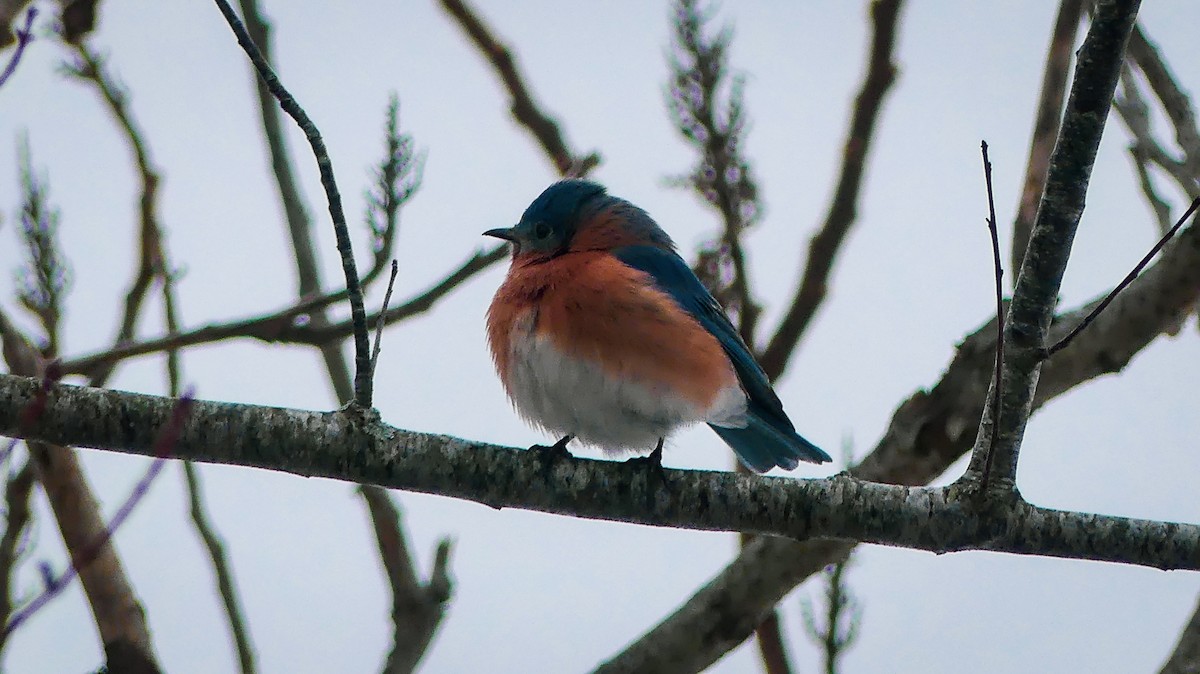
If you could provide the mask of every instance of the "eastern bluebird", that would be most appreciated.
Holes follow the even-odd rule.
[[[496,369],[517,411],[527,420],[548,431],[565,435],[554,447],[562,450],[572,438],[613,451],[655,448],[652,457],[660,458],[664,438],[677,427],[706,421],[748,467],[762,473],[776,466],[793,470],[801,460],[820,464],[832,460],[826,453],[796,433],[768,379],[721,308],[675,250],[674,243],[646,212],[622,199],[608,195],[601,185],[582,180],[564,180],[551,185],[527,208],[517,226],[484,232],[513,243],[512,264],[487,313],[487,332]]]

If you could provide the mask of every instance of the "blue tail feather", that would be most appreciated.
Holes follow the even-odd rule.
[[[796,468],[800,461],[823,463],[831,461],[831,456],[795,432],[775,427],[769,421],[750,413],[747,417],[747,426],[740,428],[723,427],[709,424],[711,428],[731,447],[746,466],[757,472],[766,472],[777,466],[790,470]]]

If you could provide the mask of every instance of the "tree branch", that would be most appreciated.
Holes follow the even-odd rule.
[[[972,549],[1120,562],[1162,568],[1200,569],[1200,526],[1051,510],[1022,503],[1012,509],[956,498],[954,488],[916,488],[868,482],[844,474],[819,480],[761,477],[722,472],[667,470],[662,481],[629,464],[575,458],[559,460],[545,480],[545,466],[536,453],[440,435],[407,431],[333,412],[316,412],[196,400],[172,453],[177,458],[271,469],[467,499],[496,508],[511,507],[589,518],[689,529],[774,534],[798,539],[823,538],[845,539],[943,552]],[[43,384],[37,379],[0,374],[0,432],[39,442],[70,444],[147,455],[155,451],[155,431],[169,422],[177,401],[163,397],[57,384],[51,386],[46,409],[31,429],[22,433],[17,418]]]
[[[1021,442],[1034,399],[1041,367],[1046,356],[1047,338],[1075,233],[1084,208],[1088,183],[1123,62],[1125,46],[1134,23],[1141,0],[1111,0],[1099,4],[1079,54],[1078,62],[1057,144],[1051,158],[1044,192],[1008,312],[1006,342],[1003,353],[1003,392],[997,409],[987,403],[968,470],[959,484],[970,488],[988,468],[995,478],[987,487],[1016,494],[1015,477]]]
[[[578,176],[585,175],[600,162],[599,156],[594,152],[584,156],[578,154],[570,148],[564,138],[557,121],[542,111],[532,97],[516,62],[516,58],[511,49],[497,37],[479,16],[477,11],[464,0],[441,0],[442,7],[459,25],[479,51],[492,65],[511,97],[511,113],[516,122],[527,129],[539,143],[560,174]]]
[[[190,517],[208,552],[210,558],[237,653],[241,674],[253,674],[256,670],[254,649],[250,639],[231,569],[226,556],[223,543],[206,515],[199,479],[198,471],[192,462],[183,460],[182,465],[188,492]]]
[[[424,655],[444,615],[444,607],[451,595],[451,585],[448,578],[449,542],[446,538],[439,542],[434,568],[429,581],[423,583],[418,580],[399,510],[384,489],[371,485],[360,485],[360,492],[368,507],[381,559],[392,590],[393,601],[394,645],[382,671],[386,674],[405,674],[414,670]]]
[[[838,182],[822,227],[811,240],[802,278],[795,295],[779,326],[759,359],[766,373],[774,378],[784,371],[801,338],[825,298],[828,280],[836,257],[857,216],[857,204],[866,167],[866,160],[884,98],[896,77],[896,67],[892,60],[899,14],[902,4],[901,0],[875,0],[871,6],[873,26],[871,48],[864,80],[857,97],[843,152],[843,164]]]
[[[341,290],[269,313],[222,323],[211,324],[177,334],[155,338],[68,360],[63,363],[64,374],[87,374],[100,367],[135,357],[235,338],[251,338],[266,342],[305,345],[320,345],[349,336],[353,333],[353,322],[348,320],[321,327],[297,320],[330,303],[344,299],[346,291]],[[506,244],[483,251],[478,251],[446,276],[427,289],[387,311],[383,318],[386,326],[428,311],[460,285],[507,255]],[[379,311],[366,316],[371,324],[379,321]]]
[[[363,295],[331,161],[319,131],[303,109],[284,87],[226,0],[214,0],[243,49],[254,65],[263,81],[272,94],[305,134],[309,142],[320,172],[335,233],[351,309],[351,320],[355,349],[354,403],[362,409],[371,409],[373,386],[370,369],[370,345],[368,323],[363,302]]]
[[[683,605],[621,653],[613,662],[650,669],[669,667],[703,669],[742,642],[775,604],[799,583],[826,566],[845,558],[855,543],[843,541],[809,541],[804,543],[766,536],[754,542]],[[851,471],[858,478],[895,484],[922,485],[936,478],[970,449],[983,409],[996,349],[996,328],[994,319],[967,335],[940,380],[930,389],[917,391],[899,405],[877,446]],[[1044,363],[1033,403],[1034,410],[1086,381],[1122,370],[1134,356],[1193,309],[1200,296],[1200,229],[1194,221],[1166,250],[1161,258],[1136,280],[1070,346]],[[1057,318],[1050,337],[1061,338],[1102,300],[1097,299]]]
[[[1061,0],[1047,52],[1040,95],[1034,123],[1023,187],[1013,227],[1010,269],[1020,269],[1036,215],[1039,201],[1044,188],[1051,155],[1058,134],[1075,42],[1083,11],[1083,0]]]

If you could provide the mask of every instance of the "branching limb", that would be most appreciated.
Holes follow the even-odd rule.
[[[1009,309],[1007,342],[1003,354],[1003,390],[998,410],[987,404],[967,473],[960,484],[970,486],[988,469],[994,477],[988,487],[1016,495],[1015,477],[1020,445],[1031,409],[1047,343],[1047,337],[1075,233],[1083,211],[1089,179],[1122,64],[1125,48],[1141,1],[1137,0],[1113,0],[1099,4],[1080,53],[1058,141],[1051,157],[1043,196]]]
[[[252,674],[256,671],[254,646],[251,642],[232,571],[225,553],[224,544],[207,517],[197,468],[191,461],[183,461],[182,465],[188,492],[190,517],[208,552],[216,577],[218,590],[222,600],[237,653],[241,674]]]
[[[358,488],[368,507],[381,561],[392,590],[393,600],[394,646],[382,671],[388,674],[401,674],[413,671],[424,655],[433,636],[441,622],[445,605],[451,597],[452,588],[448,573],[450,542],[445,538],[439,543],[435,556],[434,568],[427,582],[419,581],[413,564],[412,555],[402,524],[401,514],[385,489],[365,483]]]
[[[375,523],[380,555],[392,581],[393,601],[394,646],[385,671],[410,672],[423,655],[441,617],[440,603],[435,618],[427,605],[417,601],[415,584],[398,583],[392,572],[394,567],[411,569],[413,565],[405,545],[398,515],[388,518],[386,511],[392,507],[384,490],[365,485],[360,491]],[[385,134],[385,156],[376,169],[374,190],[367,193],[368,209],[367,221],[372,233],[372,249],[376,260],[362,283],[368,284],[385,268],[395,240],[400,209],[419,187],[421,159],[415,152],[412,138],[399,132],[399,102],[393,94],[386,113]],[[317,255],[306,213],[290,172],[276,170],[275,177],[283,197],[292,235],[292,250],[302,297],[320,290],[319,270],[315,262]],[[341,347],[341,337],[318,344],[337,400],[347,400],[355,395]],[[278,110],[260,83],[260,105],[273,165],[287,167],[289,163],[278,129]],[[267,24],[259,12],[255,0],[242,0],[243,12],[252,34],[256,34],[265,58],[269,51]],[[398,269],[396,262],[392,260],[390,277],[380,316],[376,320],[376,341],[370,359],[370,374],[373,378],[389,301]],[[330,325],[323,306],[312,311],[309,325],[320,328]],[[289,198],[300,207],[287,207]],[[276,139],[272,140],[272,125]]]
[[[344,289],[319,298],[301,301],[294,305],[269,313],[223,323],[210,324],[175,335],[169,335],[110,349],[106,351],[67,360],[62,364],[65,374],[89,374],[99,367],[135,357],[235,338],[251,338],[266,342],[305,345],[320,345],[350,336],[353,331],[352,321],[343,321],[321,328],[301,319],[321,307],[346,298]],[[502,245],[474,254],[437,283],[382,314],[385,325],[391,325],[428,311],[459,286],[507,255],[506,246]],[[372,325],[380,319],[380,311],[367,315]]]
[[[896,78],[896,69],[893,58],[897,26],[902,0],[876,0],[871,4],[872,38],[865,77],[857,97],[843,152],[843,164],[838,182],[823,224],[811,241],[802,279],[785,315],[759,360],[768,375],[777,378],[785,369],[800,340],[826,296],[828,279],[837,255],[857,216],[857,206],[868,153],[884,98]]]
[[[139,202],[139,265],[126,296],[123,314],[114,343],[118,347],[133,339],[142,304],[153,280],[165,273],[165,262],[157,255],[161,250],[161,229],[158,218],[158,190],[160,175],[151,158],[141,130],[129,111],[127,95],[123,88],[105,68],[105,63],[84,44],[71,45],[77,60],[64,66],[67,73],[95,87],[130,145],[141,182]],[[96,385],[101,385],[111,375],[112,367],[102,367],[89,375]]]

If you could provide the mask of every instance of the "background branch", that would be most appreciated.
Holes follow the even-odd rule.
[[[902,2],[898,0],[876,0],[871,4],[872,38],[865,76],[857,97],[843,150],[843,163],[837,185],[822,227],[812,238],[801,281],[782,320],[759,359],[766,373],[774,379],[782,373],[825,297],[828,279],[837,255],[857,216],[857,207],[866,167],[866,161],[883,101],[895,79],[897,70],[893,60],[896,33]]]
[[[1041,87],[1030,145],[1024,181],[1013,227],[1010,269],[1020,270],[1045,183],[1051,155],[1058,134],[1078,29],[1083,15],[1083,0],[1061,0],[1046,56]],[[1011,276],[1015,284],[1016,273]]]

